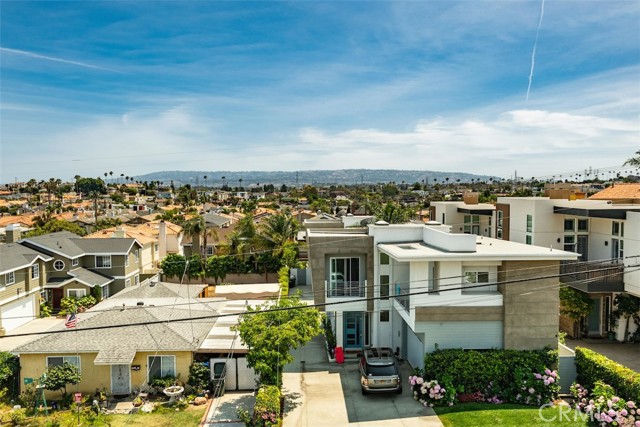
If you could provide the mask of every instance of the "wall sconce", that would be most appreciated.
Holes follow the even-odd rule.
[[[561,242],[561,238],[558,237],[557,239],[557,243],[560,243]]]
[[[17,293],[17,296],[21,296],[20,295],[22,291],[22,288],[18,288],[16,289]]]
[[[604,242],[605,246],[608,246],[608,241],[606,241]]]

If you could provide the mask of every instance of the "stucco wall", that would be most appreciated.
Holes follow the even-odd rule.
[[[499,269],[499,290],[503,293],[504,303],[504,348],[525,350],[540,349],[546,346],[556,347],[559,327],[559,279],[557,275],[559,271],[559,261],[506,261]],[[540,276],[557,276],[543,279]]]

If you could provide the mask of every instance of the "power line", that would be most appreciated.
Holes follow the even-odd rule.
[[[285,311],[350,304],[357,302],[375,301],[376,300],[387,299],[387,297],[371,296],[340,301],[336,301],[321,303],[308,304],[292,307],[276,308],[267,308],[250,312],[239,312],[200,316],[177,319],[150,321],[141,322],[136,324],[122,324],[103,326],[94,326],[83,328],[76,327],[77,332],[84,331],[99,330],[115,328],[121,328],[160,324],[164,323],[215,319],[225,317],[248,315],[261,313]],[[430,290],[415,292],[408,292],[389,296],[388,299],[396,299],[409,296],[424,295],[443,292],[459,290],[464,290],[516,283],[530,282],[536,280],[557,278],[573,274],[575,273],[561,273],[542,276],[521,278],[486,284],[463,286],[439,290]],[[75,332],[72,330],[55,330],[9,335],[0,338],[0,340],[4,338],[27,336],[33,336],[53,334]],[[630,266],[636,270],[626,271],[623,274],[640,271],[640,264]]]

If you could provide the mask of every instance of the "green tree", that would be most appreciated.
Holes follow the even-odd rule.
[[[289,297],[283,297],[276,301],[270,301],[255,307],[247,306],[247,311],[242,315],[239,323],[233,329],[238,331],[242,341],[249,349],[247,356],[248,365],[253,368],[259,376],[261,384],[280,386],[284,366],[294,361],[290,351],[304,345],[321,332],[321,317],[319,311],[301,302],[299,295]]]
[[[58,390],[62,390],[62,395],[66,396],[66,386],[69,384],[74,385],[79,383],[82,378],[80,371],[76,366],[66,362],[61,365],[51,366],[47,369],[44,384],[46,389],[54,391]]]
[[[252,214],[255,212],[257,208],[257,204],[256,200],[251,199],[249,200],[245,200],[241,202],[241,204],[240,208],[241,212],[247,214],[251,213]]]
[[[581,335],[581,320],[589,314],[594,304],[593,300],[586,293],[570,287],[564,287],[559,290],[560,300],[560,313],[563,315],[568,317],[573,320],[574,336],[579,338]]]
[[[274,255],[280,256],[286,243],[293,241],[299,228],[298,222],[289,212],[282,212],[268,217],[261,223],[257,237],[259,246],[262,248],[271,250]]]
[[[395,202],[388,202],[384,205],[374,204],[369,205],[373,214],[377,220],[382,220],[392,224],[407,223],[415,214],[414,209],[409,206],[403,206]]]
[[[206,276],[213,278],[216,284],[220,281],[221,283],[225,278],[230,269],[229,256],[217,256],[213,255],[215,256],[208,257],[206,263]]]
[[[187,384],[191,385],[196,391],[200,392],[206,388],[210,381],[211,372],[209,368],[202,363],[198,362],[193,362],[189,368],[189,376],[187,382]]]
[[[3,389],[7,389],[12,390],[14,383],[13,381],[18,374],[20,369],[19,357],[8,352],[0,352],[0,395]]]
[[[81,193],[85,196],[89,196],[91,192],[96,192],[99,194],[107,194],[106,186],[103,180],[99,178],[84,178],[77,176],[76,183],[77,191]]]
[[[636,323],[640,323],[640,298],[634,296],[627,293],[619,293],[614,299],[614,304],[616,307],[612,314],[617,319],[625,316],[625,324],[623,337],[623,341],[627,341],[627,332],[629,328],[629,322],[632,317]]]
[[[640,150],[639,150],[635,152],[635,157],[631,157],[622,165],[625,166],[640,167]]]
[[[200,215],[196,215],[196,216],[187,221],[183,225],[183,232],[191,237],[192,245],[192,255],[198,254],[204,258],[206,254],[207,240],[207,232],[206,223],[204,217]]]
[[[48,221],[25,234],[25,237],[29,237],[42,235],[56,232],[61,231],[69,231],[80,236],[84,236],[86,233],[85,229],[78,225],[74,223],[69,222],[65,220],[49,219]]]
[[[319,211],[326,212],[328,212],[327,213],[331,211],[331,206],[330,202],[326,199],[322,198],[317,198],[316,200],[312,201],[310,205],[310,209],[315,212]]]
[[[170,277],[176,277],[180,278],[184,274],[186,267],[186,260],[184,256],[177,254],[169,254],[161,262],[160,266],[164,274]]]

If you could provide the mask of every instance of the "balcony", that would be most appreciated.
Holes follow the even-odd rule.
[[[584,292],[592,293],[595,292],[620,292],[624,291],[624,265],[622,259],[617,259],[606,262],[590,263],[567,261],[561,262],[560,271],[561,274],[560,281]]]
[[[367,281],[345,281],[339,280],[337,281],[325,281],[325,287],[327,290],[327,298],[340,297],[365,297],[365,290],[367,285]]]
[[[410,288],[410,284],[406,283],[407,284],[403,284],[395,283],[395,289],[394,293],[395,299],[405,310],[410,311],[410,295],[411,290]]]

